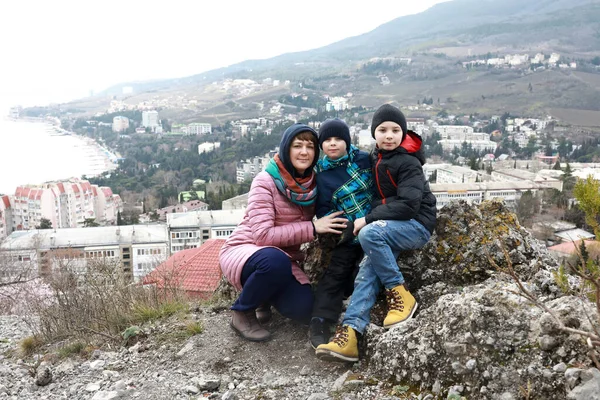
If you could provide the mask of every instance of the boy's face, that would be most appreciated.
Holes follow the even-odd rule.
[[[375,134],[375,138],[377,146],[381,149],[386,150],[391,150],[395,149],[400,146],[402,140],[403,134],[402,128],[397,123],[390,121],[385,121],[376,127]]]
[[[338,137],[330,137],[323,141],[322,146],[323,151],[325,155],[334,160],[341,158],[347,154],[346,143],[344,140]]]

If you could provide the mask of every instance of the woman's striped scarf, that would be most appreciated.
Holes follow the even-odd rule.
[[[265,169],[272,177],[279,191],[293,203],[303,206],[307,206],[311,205],[315,202],[317,190],[314,171],[307,178],[294,178],[285,168],[277,153],[269,162]]]

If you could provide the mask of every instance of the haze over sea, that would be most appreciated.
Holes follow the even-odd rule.
[[[105,168],[107,157],[100,148],[94,145],[92,141],[75,135],[52,136],[48,124],[6,120],[4,112],[0,117],[0,135],[1,139],[0,154],[0,194],[14,194],[16,187],[20,185],[31,184],[37,184],[52,180],[66,179],[72,177],[90,176],[100,174]]]

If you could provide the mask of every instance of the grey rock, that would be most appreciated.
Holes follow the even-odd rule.
[[[567,400],[600,400],[600,371],[594,368],[588,370],[588,372],[592,374],[592,378],[582,383],[571,390],[567,395]]]
[[[330,398],[330,396],[325,393],[314,393],[310,395],[307,400],[329,400]]]
[[[36,371],[35,382],[36,386],[44,386],[49,384],[52,380],[53,376],[52,371],[49,364],[42,362],[38,367]]]
[[[553,367],[553,369],[555,372],[562,373],[566,371],[567,370],[567,366],[566,364],[561,362]]]
[[[538,339],[538,343],[541,349],[545,351],[550,351],[557,347],[559,344],[558,340],[554,337],[553,336],[545,335],[546,336],[542,336]]]
[[[117,399],[122,397],[122,393],[120,393],[117,391],[97,391],[91,399],[92,400],[110,400]]]

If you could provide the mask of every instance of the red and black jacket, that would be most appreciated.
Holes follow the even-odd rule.
[[[421,146],[423,141],[420,136],[414,132],[409,130],[398,148],[390,151],[375,148],[372,154],[373,176],[375,187],[371,213],[366,215],[366,222],[370,223],[377,220],[409,220],[413,218],[424,226],[432,234],[436,224],[436,200],[431,191],[422,169],[425,159]]]

